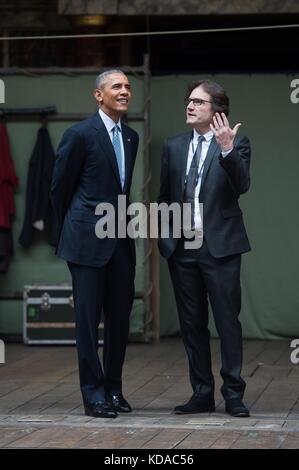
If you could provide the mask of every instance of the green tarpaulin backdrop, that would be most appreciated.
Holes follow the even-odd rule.
[[[239,132],[248,136],[252,143],[251,188],[240,200],[253,252],[243,255],[242,280],[243,303],[241,315],[244,337],[276,339],[287,337],[299,337],[298,239],[299,235],[298,195],[299,159],[298,145],[299,125],[299,104],[293,104],[290,99],[292,76],[280,75],[218,75],[210,77],[225,86],[231,100],[230,123],[243,122]],[[64,262],[53,256],[53,249],[46,244],[42,235],[38,235],[32,248],[24,251],[17,243],[23,221],[28,163],[36,138],[39,123],[14,122],[7,125],[17,174],[20,180],[20,186],[16,194],[17,214],[14,224],[15,256],[8,273],[0,278],[0,293],[20,291],[24,284],[38,284],[71,282]],[[35,77],[5,76],[6,100],[5,107],[37,107],[54,105],[60,113],[92,113],[96,109],[92,94],[94,76],[87,75],[78,77],[52,76]],[[164,139],[186,130],[183,99],[187,82],[200,76],[166,76],[153,78],[151,86],[151,130],[152,136],[150,157],[152,173],[151,200],[155,200],[158,194],[161,151]],[[165,261],[161,260],[161,335],[174,334],[179,331],[175,303]],[[22,301],[0,301],[0,332],[4,334],[16,334],[22,332]],[[134,176],[132,200],[140,201],[143,169],[142,152],[143,130],[142,123],[133,122],[129,124],[141,134],[141,144]],[[131,77],[134,98],[130,112],[140,112],[143,106],[143,81]],[[136,301],[132,318],[131,332],[142,331],[143,314],[142,301]],[[64,130],[71,123],[49,123],[49,130],[53,145],[56,147]],[[138,241],[137,291],[143,290],[143,243]],[[215,335],[215,327],[211,321],[212,331]]]

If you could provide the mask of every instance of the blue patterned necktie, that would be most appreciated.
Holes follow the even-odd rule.
[[[124,180],[123,161],[121,148],[120,137],[119,133],[121,132],[119,126],[115,125],[113,129],[113,139],[112,141],[117,161],[119,172],[122,187],[123,189],[124,184]]]

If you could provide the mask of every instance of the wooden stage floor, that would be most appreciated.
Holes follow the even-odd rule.
[[[225,413],[223,400],[220,393],[221,381],[219,374],[219,340],[212,340],[213,367],[216,384],[216,412],[211,414],[173,415],[173,406],[186,402],[191,395],[186,358],[181,339],[162,339],[159,344],[128,344],[124,375],[124,394],[133,407],[133,413],[121,414],[115,419],[95,419],[84,415],[78,381],[76,348],[67,346],[27,346],[20,344],[6,344],[6,364],[0,364],[0,448],[93,448],[116,449],[163,449],[244,448],[299,448],[299,365],[292,365],[290,358],[290,341],[265,341],[245,340],[243,375],[247,383],[247,387],[244,401],[250,408],[251,418],[233,418]]]

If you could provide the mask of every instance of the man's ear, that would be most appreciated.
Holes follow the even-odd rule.
[[[93,95],[94,93],[94,96],[99,105],[101,105],[103,100],[102,95],[102,91],[99,89],[95,89]]]

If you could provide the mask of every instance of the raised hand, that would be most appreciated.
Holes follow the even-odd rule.
[[[218,114],[220,113],[216,113],[213,117],[213,125],[210,123],[210,127],[215,136],[216,140],[222,151],[228,151],[232,149],[234,144],[234,140],[238,130],[241,125],[241,123],[236,124],[231,130],[230,126],[229,121],[224,113]]]

